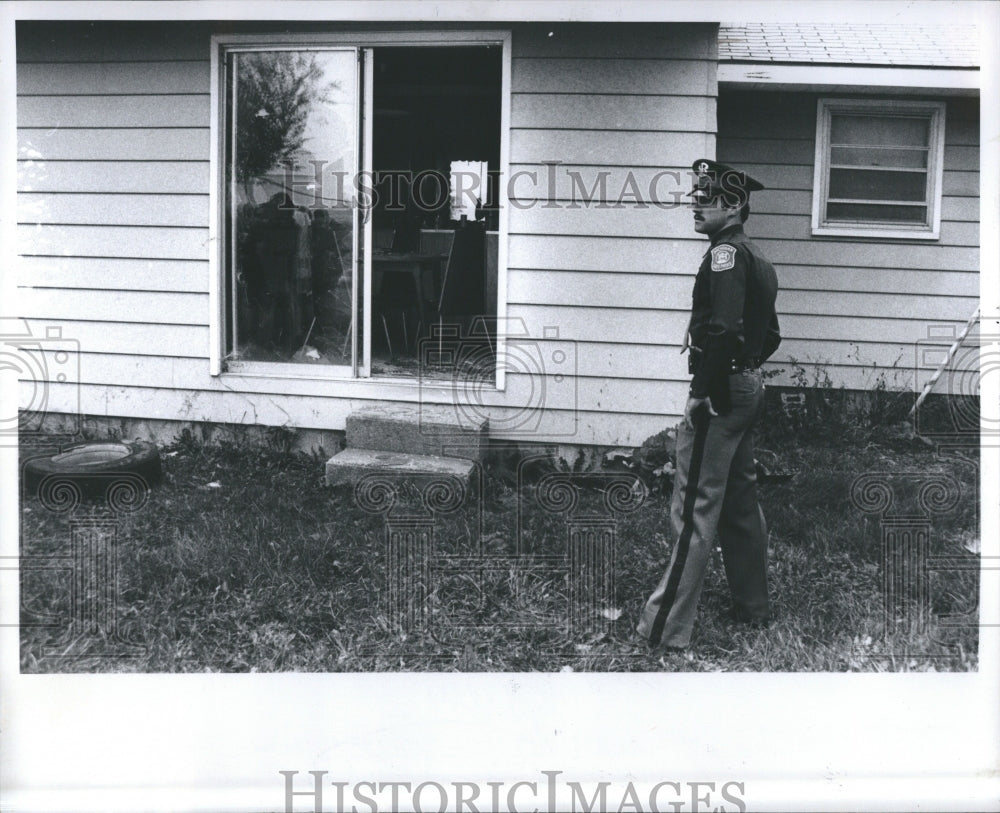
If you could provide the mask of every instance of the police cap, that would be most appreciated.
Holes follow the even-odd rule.
[[[695,177],[693,189],[689,194],[699,200],[708,202],[722,196],[728,205],[741,205],[747,202],[750,193],[764,189],[764,185],[743,171],[709,159],[702,158],[693,162],[692,169]]]

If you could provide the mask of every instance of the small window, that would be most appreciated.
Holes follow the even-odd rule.
[[[821,99],[818,105],[813,215],[813,234],[821,235],[935,239],[939,236],[942,166],[945,113],[945,103],[874,100],[841,100]]]

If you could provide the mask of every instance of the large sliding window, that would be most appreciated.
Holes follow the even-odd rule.
[[[502,171],[505,34],[496,39],[478,32],[347,37],[216,37],[218,130],[215,152],[218,184],[216,324],[218,354],[213,353],[213,370],[265,375],[323,377],[414,376],[421,365],[420,350],[444,323],[467,327],[475,319],[495,326],[497,319],[497,248],[501,221],[498,179]]]

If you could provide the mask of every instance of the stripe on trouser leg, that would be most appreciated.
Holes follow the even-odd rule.
[[[696,419],[695,433],[688,470],[685,497],[682,512],[682,530],[678,540],[677,555],[665,588],[663,599],[651,628],[648,640],[652,646],[658,644],[671,608],[675,599],[686,561],[693,532],[693,519],[702,462],[710,420],[709,415],[703,411]]]

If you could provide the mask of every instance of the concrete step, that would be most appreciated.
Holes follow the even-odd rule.
[[[415,483],[445,480],[448,476],[456,478],[468,492],[472,485],[472,475],[477,463],[469,459],[405,453],[379,450],[348,448],[328,459],[325,469],[325,481],[328,486],[343,485],[356,485],[365,475],[376,474],[385,475],[386,479],[393,482],[409,481]]]
[[[421,455],[430,455],[466,458],[482,462],[486,456],[488,445],[488,419],[451,406],[415,404],[374,404],[352,412],[346,422],[346,448],[365,449]]]

